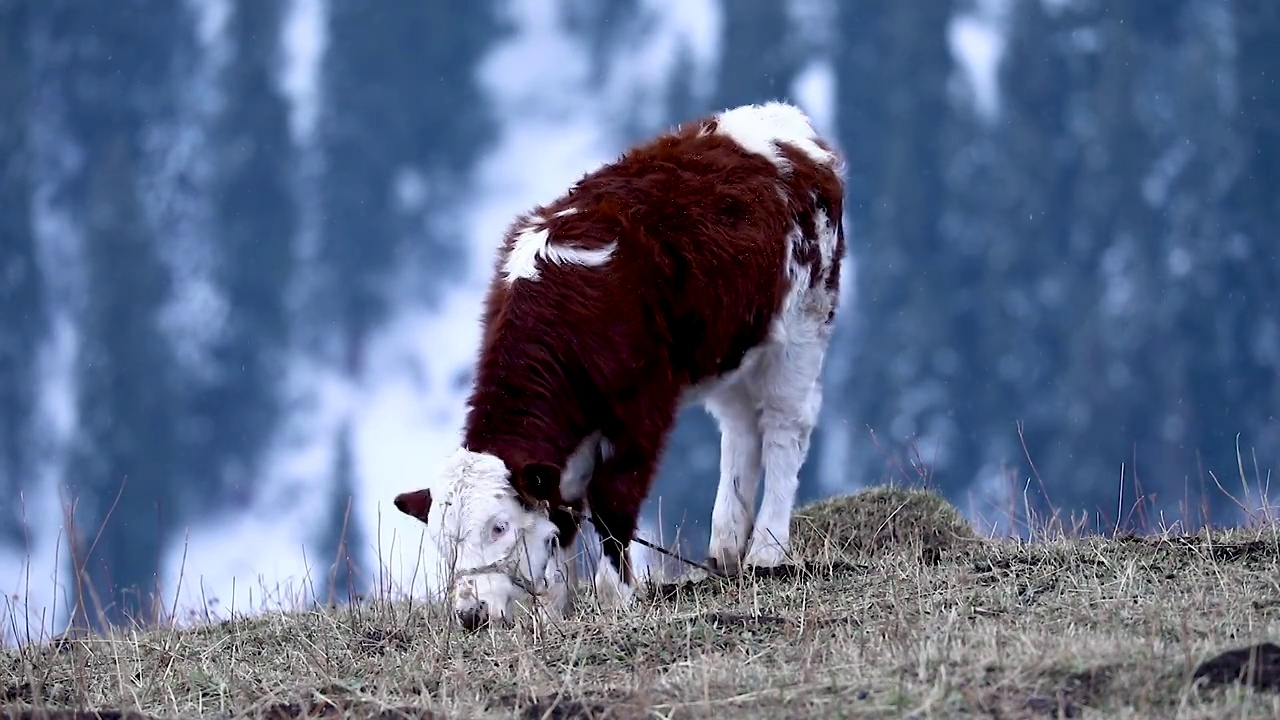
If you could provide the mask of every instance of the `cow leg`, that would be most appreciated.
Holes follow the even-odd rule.
[[[628,549],[637,524],[639,504],[631,498],[607,497],[593,497],[591,504],[591,521],[601,541],[601,555],[594,578],[597,599],[602,607],[621,608],[630,606],[634,598],[636,583]]]
[[[807,328],[799,328],[790,345],[777,344],[767,349],[763,361],[761,379],[762,409],[760,421],[764,475],[764,492],[745,560],[747,566],[755,568],[775,568],[785,563],[789,552],[790,522],[798,486],[798,473],[808,453],[811,435],[821,406],[822,391],[819,379],[828,336],[823,327],[814,324]]]
[[[544,594],[539,598],[536,604],[541,616],[545,619],[561,619],[567,616],[570,606],[570,585],[568,577],[568,569],[564,549],[557,545],[547,566],[545,574],[545,579],[547,584]]]
[[[667,433],[674,421],[676,397],[659,397],[651,392],[618,409],[618,417],[623,420],[616,432],[609,433],[612,444],[610,456],[602,459],[587,489],[587,500],[593,525],[601,539],[602,555],[594,578],[597,598],[603,607],[629,607],[633,601],[637,582],[629,554],[629,547],[636,528],[641,507],[648,495]]]
[[[602,607],[629,607],[633,601],[637,583],[629,552],[631,541],[638,523],[639,512],[650,487],[656,467],[656,457],[650,446],[619,446],[614,456],[601,466],[588,489],[588,501],[591,521],[601,541],[601,556],[594,579],[597,598]]]
[[[564,617],[570,608],[571,590],[576,581],[575,558],[569,553],[578,534],[578,527],[574,512],[580,512],[582,502],[579,500],[566,503],[573,511],[557,509],[552,512],[551,517],[559,532],[558,541],[554,547],[552,561],[548,564],[545,577],[547,582],[547,595],[543,607],[554,617]]]
[[[601,434],[597,431],[586,436],[568,459],[561,474],[559,492],[559,502],[563,507],[554,507],[551,512],[551,519],[558,529],[558,542],[554,550],[553,561],[548,564],[546,579],[548,588],[546,605],[563,616],[569,608],[573,588],[577,583],[577,559],[572,551],[579,532],[579,520],[582,516],[586,489],[592,476],[596,471],[600,454],[609,454],[609,445],[601,442]]]
[[[762,440],[759,409],[754,395],[745,383],[736,380],[717,390],[705,402],[707,410],[716,420],[721,434],[719,480],[712,516],[708,561],[727,573],[737,574],[753,525],[753,514],[761,467]]]

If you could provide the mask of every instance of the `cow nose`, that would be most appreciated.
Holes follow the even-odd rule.
[[[462,610],[457,611],[457,616],[460,623],[466,630],[473,631],[483,627],[487,622],[488,615],[486,605],[483,601],[476,605]]]

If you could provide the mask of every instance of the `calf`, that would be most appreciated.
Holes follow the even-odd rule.
[[[584,506],[601,538],[603,556],[593,581],[604,606],[629,605],[636,583],[627,550],[678,409],[699,402],[716,418],[721,434],[719,483],[712,518],[709,559],[729,573],[746,566],[770,568],[786,562],[797,478],[821,404],[820,375],[835,316],[844,236],[842,221],[843,163],[801,110],[785,103],[740,106],[684,125],[630,149],[615,161],[586,174],[562,196],[517,218],[505,235],[485,300],[482,343],[461,446],[445,463],[441,548],[452,559],[454,611],[467,629],[508,619],[517,594],[554,591],[557,607],[565,595],[558,578]],[[429,489],[403,493],[394,501],[399,510],[426,522],[433,504]],[[762,468],[765,492],[758,515],[751,516]]]

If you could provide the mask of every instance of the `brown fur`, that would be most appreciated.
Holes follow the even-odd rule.
[[[507,230],[485,301],[482,345],[464,433],[465,448],[499,456],[512,472],[513,483],[525,498],[559,504],[559,470],[585,434],[600,429],[615,446],[611,458],[598,464],[586,491],[594,524],[604,540],[604,551],[628,583],[632,577],[625,553],[685,389],[735,369],[749,349],[762,342],[788,288],[786,235],[797,224],[804,235],[793,247],[794,261],[811,267],[811,280],[837,292],[844,240],[841,222],[843,185],[837,174],[816,164],[795,147],[780,146],[792,169],[784,174],[766,158],[741,148],[729,137],[713,133],[714,117],[687,124],[624,153],[618,160],[584,176],[564,196],[517,219]],[[508,284],[499,271],[519,232],[541,218],[555,243],[591,249],[619,241],[611,260],[601,268],[540,262],[539,278]],[[837,255],[826,273],[820,268],[815,213],[820,208],[837,227]],[[577,528],[569,513],[556,511],[563,546],[572,542]],[[571,207],[576,213],[555,217]]]

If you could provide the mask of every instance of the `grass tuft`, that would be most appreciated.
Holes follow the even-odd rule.
[[[981,540],[972,526],[957,509],[938,494],[930,490],[884,485],[802,506],[793,515],[791,526],[793,553],[809,558],[833,555],[852,558],[915,550],[934,557],[973,545]]]

